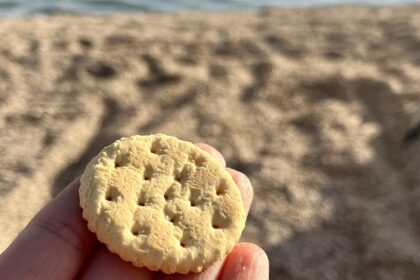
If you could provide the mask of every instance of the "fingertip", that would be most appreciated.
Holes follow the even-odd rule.
[[[247,243],[247,244],[251,244],[254,248],[253,247],[254,252],[256,255],[257,263],[255,267],[255,274],[259,276],[258,279],[269,279],[269,261],[268,257],[266,253],[263,249],[256,245],[251,243]]]
[[[227,169],[227,170],[230,174],[235,182],[238,186],[240,190],[246,212],[247,213],[248,213],[252,203],[253,197],[253,188],[251,183],[249,179],[245,174],[234,169],[228,168]]]
[[[222,271],[220,279],[223,280],[237,280],[241,279],[245,280],[265,280],[269,279],[269,261],[267,256],[263,249],[256,245],[251,243],[242,243],[237,245],[234,249],[228,256]]]
[[[220,162],[223,166],[224,167],[226,167],[226,162],[222,154],[217,150],[211,146],[207,144],[203,143],[196,143],[196,147],[197,146],[202,149],[208,153]]]

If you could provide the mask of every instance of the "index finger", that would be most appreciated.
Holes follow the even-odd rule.
[[[89,231],[82,217],[79,202],[78,189],[80,184],[79,180],[75,180],[61,193],[39,212],[9,247],[0,256],[0,279],[28,279],[29,275],[35,279],[73,279],[75,278],[96,244],[96,238],[94,234]]]

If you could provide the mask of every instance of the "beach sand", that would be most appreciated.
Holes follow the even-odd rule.
[[[37,211],[81,172],[90,158],[106,145],[123,136],[161,132],[196,142],[205,142],[219,149],[226,157],[229,166],[248,174],[254,186],[255,197],[242,240],[257,243],[267,251],[271,264],[271,279],[417,279],[420,274],[420,142],[415,124],[420,120],[420,8],[362,8],[340,7],[315,9],[269,9],[251,12],[157,14],[95,17],[66,15],[0,20],[0,251],[4,250]]]

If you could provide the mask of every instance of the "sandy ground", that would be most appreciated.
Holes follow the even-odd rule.
[[[81,173],[87,161],[103,147],[121,136],[162,132],[192,141],[206,142],[222,150],[230,166],[248,174],[255,187],[255,199],[243,237],[244,241],[256,242],[266,249],[271,261],[271,279],[417,279],[420,274],[420,143],[415,125],[420,115],[416,111],[420,102],[420,8],[343,8],[292,10],[267,10],[245,13],[188,13],[176,15],[152,15],[97,17],[62,16],[0,20],[0,251],[6,247],[38,209]]]

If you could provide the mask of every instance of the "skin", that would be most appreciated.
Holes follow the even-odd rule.
[[[103,280],[110,279],[127,280],[131,279],[144,280],[154,279],[177,280],[269,280],[269,265],[266,253],[257,245],[250,243],[243,243],[237,244],[231,253],[227,255],[225,259],[212,265],[201,273],[193,273],[185,275],[176,274],[168,275],[161,272],[154,272],[144,268],[138,268],[122,260],[116,255],[108,251],[105,246],[99,243],[94,234],[87,229],[86,223],[82,218],[79,203],[78,189],[80,184],[78,178],[68,186],[33,218],[27,226],[6,250],[0,256],[0,279],[18,280],[41,279],[68,279]],[[253,197],[253,191],[249,179],[241,172],[227,168],[240,190],[246,213],[249,211]],[[199,142],[198,146],[213,156],[225,167],[226,163],[220,152],[208,145]]]

